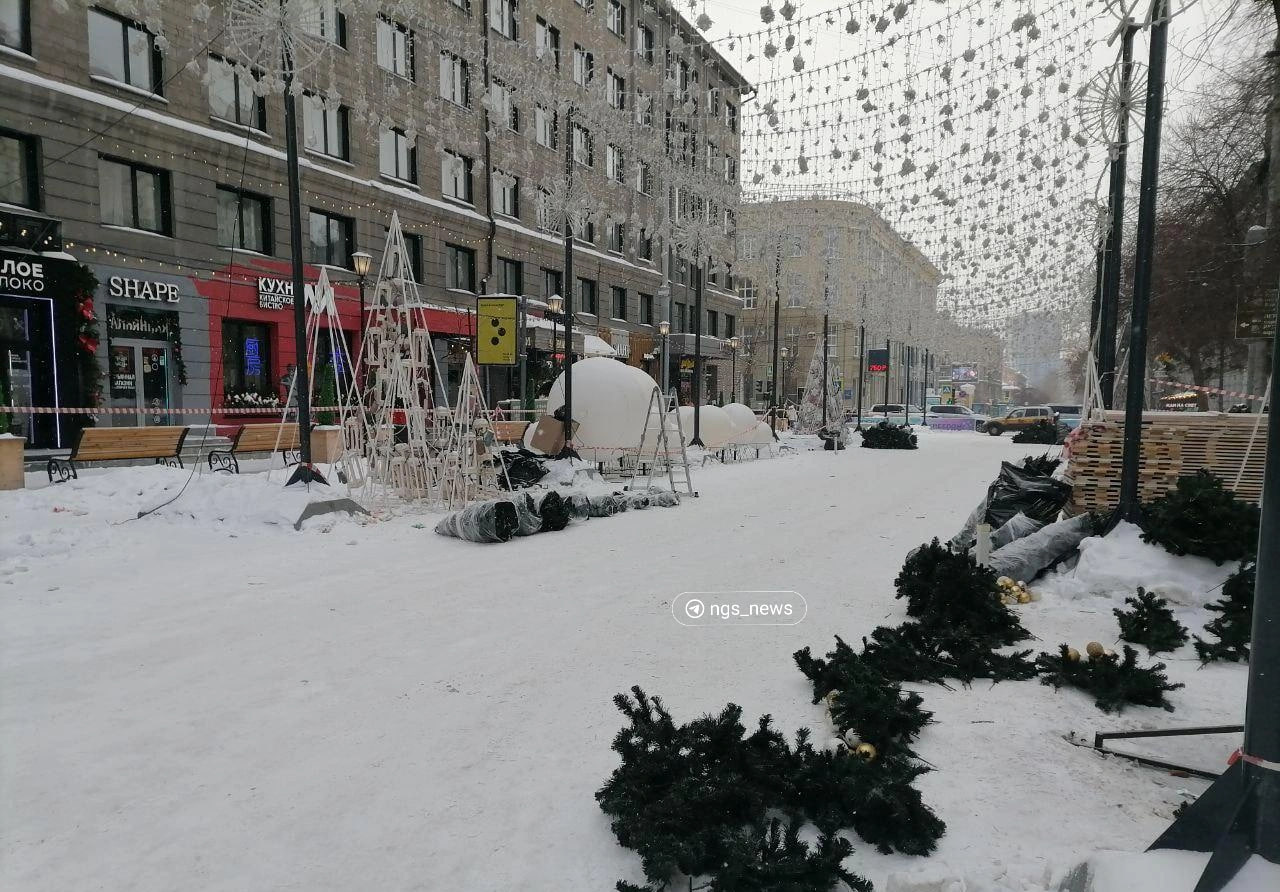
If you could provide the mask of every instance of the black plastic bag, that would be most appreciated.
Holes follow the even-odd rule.
[[[1002,462],[1000,474],[988,490],[985,520],[994,528],[999,528],[1020,512],[1029,518],[1044,523],[1052,523],[1070,497],[1072,490],[1071,485],[1053,478],[1035,474],[1009,462]]]
[[[540,532],[563,530],[568,524],[570,519],[570,508],[564,499],[555,491],[550,491],[545,494],[538,506],[538,511],[541,521]]]
[[[498,453],[498,457],[505,467],[506,475],[499,475],[499,485],[506,488],[517,489],[533,485],[542,479],[547,473],[545,459],[524,448],[504,449]]]
[[[437,534],[475,542],[504,542],[510,540],[520,525],[515,505],[506,499],[473,504],[450,514],[441,520],[434,529]]]

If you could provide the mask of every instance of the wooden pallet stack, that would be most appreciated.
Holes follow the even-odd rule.
[[[1239,497],[1256,504],[1260,500],[1266,454],[1267,419],[1252,415],[1205,412],[1148,412],[1144,413],[1139,474],[1139,496],[1143,502],[1150,501],[1173,489],[1178,478],[1206,468],[1222,479],[1227,487],[1234,487]],[[1118,502],[1123,451],[1124,412],[1107,411],[1085,423],[1071,444],[1066,477],[1073,487],[1073,495],[1067,509],[1072,515],[1087,511],[1109,512]],[[1234,486],[1238,474],[1241,482]]]

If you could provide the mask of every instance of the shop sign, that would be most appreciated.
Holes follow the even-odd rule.
[[[130,346],[120,346],[112,345],[110,353],[110,382],[112,399],[136,399],[136,377],[134,348]]]
[[[477,300],[477,338],[476,342],[477,362],[483,365],[515,365],[517,352],[516,336],[517,330],[517,297],[482,297]]]
[[[7,257],[0,260],[0,291],[17,294],[43,294],[46,289],[44,263],[23,259]]]
[[[109,279],[109,296],[117,298],[128,298],[137,300],[170,303],[178,303],[180,299],[178,284],[152,281],[118,276],[114,276]]]
[[[695,360],[688,358],[682,358],[679,363],[679,369],[683,372],[692,372],[695,364]]]
[[[131,337],[155,340],[169,340],[171,327],[176,321],[176,313],[148,313],[141,310],[123,309],[108,305],[107,318],[108,335],[118,337]]]
[[[890,351],[886,348],[875,348],[866,350],[867,371],[874,373],[888,372],[890,359],[889,355]]]
[[[261,309],[277,310],[292,308],[294,303],[293,294],[293,282],[289,280],[270,277],[257,277],[258,305]],[[314,284],[304,283],[305,298],[310,302],[315,301]]]

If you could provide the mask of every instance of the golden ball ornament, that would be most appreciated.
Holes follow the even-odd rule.
[[[1073,662],[1078,662],[1081,658],[1080,652],[1072,646],[1067,649],[1066,656],[1067,660]]]
[[[1008,585],[1012,584],[1013,580],[1007,576],[1002,576],[997,579],[997,584],[1003,587],[1007,587]]]
[[[1105,653],[1105,648],[1100,642],[1092,641],[1086,645],[1086,652],[1090,658],[1097,658],[1101,656]]]
[[[1016,599],[1019,604],[1026,604],[1031,601],[1031,597],[1029,593],[1024,590],[1018,594]]]
[[[873,761],[877,755],[877,751],[873,744],[864,742],[858,744],[854,749],[854,754],[861,759],[868,762]]]

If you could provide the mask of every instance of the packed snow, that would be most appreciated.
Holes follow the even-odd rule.
[[[675,507],[576,522],[564,531],[487,546],[436,536],[436,513],[405,510],[371,518],[329,514],[292,529],[307,496],[251,473],[238,477],[154,467],[85,471],[77,482],[0,494],[0,809],[0,889],[551,890],[594,892],[643,878],[637,856],[617,843],[592,796],[618,761],[608,744],[623,721],[610,699],[635,684],[663,697],[678,722],[739,702],[747,725],[766,712],[788,733],[804,725],[827,737],[826,719],[790,656],[803,645],[825,652],[836,633],[850,641],[905,616],[892,583],[909,549],[957,530],[1004,461],[1045,450],[975,434],[921,430],[919,450],[796,451],[779,458],[694,468],[698,497]],[[1105,850],[1140,852],[1169,824],[1175,808],[1207,785],[1099,755],[1064,739],[1071,732],[1236,723],[1243,717],[1245,667],[1220,664],[1201,669],[1190,646],[1166,657],[1176,713],[1137,707],[1109,717],[1084,694],[1031,682],[917,687],[935,718],[917,749],[936,770],[919,781],[923,797],[949,825],[936,854],[926,859],[879,854],[857,839],[850,867],[883,889],[910,889],[918,878],[964,878],[945,889],[1030,889]],[[1195,633],[1210,616],[1201,606],[1226,572],[1154,552],[1125,531],[1087,542],[1077,567],[1035,585],[1041,600],[1016,607],[1040,650],[1117,639],[1113,609],[1140,583],[1176,599],[1180,619]],[[795,626],[684,626],[673,620],[670,604],[682,591],[795,590],[807,600],[808,616]],[[1184,739],[1162,754],[1218,771],[1238,742],[1229,736]]]

